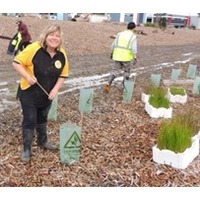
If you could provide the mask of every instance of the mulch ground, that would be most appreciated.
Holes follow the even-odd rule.
[[[7,109],[1,114],[0,123],[0,187],[23,186],[101,186],[129,187],[134,186],[143,187],[184,186],[189,187],[196,186],[200,186],[200,156],[196,157],[194,161],[184,170],[175,169],[169,166],[155,163],[152,159],[152,147],[156,144],[156,140],[160,123],[163,119],[156,119],[150,118],[144,109],[144,104],[141,100],[141,94],[145,82],[153,71],[150,70],[146,73],[140,74],[137,78],[132,101],[129,104],[122,101],[122,84],[114,84],[109,95],[104,94],[102,86],[95,87],[94,94],[93,111],[89,114],[84,114],[83,119],[78,109],[79,97],[79,91],[69,93],[59,96],[58,103],[59,105],[57,121],[49,121],[48,126],[49,140],[59,145],[59,135],[60,127],[63,123],[68,122],[74,123],[81,127],[81,142],[80,157],[79,161],[69,165],[65,165],[60,162],[60,156],[59,152],[54,153],[41,149],[37,146],[34,138],[33,146],[32,150],[33,154],[30,163],[24,165],[20,160],[20,156],[22,147],[21,126],[22,116],[19,102],[14,109]],[[92,72],[105,73],[110,69],[110,61],[103,59],[102,54],[109,54],[109,49],[111,41],[110,36],[114,34],[125,26],[121,24],[104,24],[74,23],[58,22],[61,23],[66,34],[65,44],[71,53],[70,56],[77,56],[75,60],[72,59],[72,76],[76,77],[76,74],[86,76]],[[144,54],[139,54],[140,60],[138,64],[140,67],[163,62],[167,58],[176,60],[173,55],[179,54],[179,48],[171,53],[171,57],[166,53],[171,52],[170,45],[179,46],[180,42],[189,44],[195,40],[198,40],[198,32],[190,32],[193,30],[176,30],[175,35],[160,30],[158,34],[152,32],[153,29],[144,29],[151,37],[140,35],[138,36],[141,43],[139,47]],[[199,96],[192,95],[191,86],[187,90],[189,98],[186,105],[173,104],[173,111],[175,113],[184,109],[184,106],[195,106],[198,110],[200,106]],[[30,29],[34,37],[39,33],[39,28],[48,23],[54,23],[49,21],[27,18],[30,25]],[[2,61],[4,68],[1,69],[5,79],[6,69],[9,65],[12,59],[5,52],[6,42],[1,43],[5,45],[3,51],[1,48]],[[156,70],[162,73],[164,79],[170,76],[171,68]],[[14,32],[13,28],[4,26],[2,34],[7,35],[7,30]],[[93,64],[83,60],[89,55],[94,58]],[[13,18],[4,18],[1,22],[8,23],[15,22]],[[184,73],[186,73],[188,64],[181,64]],[[165,46],[164,50],[160,52],[156,48],[161,45]],[[193,63],[199,63],[199,58],[195,58]],[[183,31],[188,41],[183,40]],[[191,37],[191,33],[192,33],[197,37]],[[145,52],[145,43],[147,47]],[[101,66],[105,64],[106,68]],[[98,66],[103,67],[97,69]],[[8,79],[12,78],[8,75]]]

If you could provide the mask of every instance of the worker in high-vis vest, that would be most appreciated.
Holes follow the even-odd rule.
[[[125,30],[117,34],[117,35],[111,46],[112,51],[111,56],[112,60],[114,60],[114,64],[110,73],[109,81],[108,82],[105,86],[104,90],[107,94],[108,93],[110,92],[110,88],[113,81],[121,72],[122,69],[123,71],[123,82],[124,84],[124,80],[128,80],[130,76],[130,74],[131,66],[136,64],[137,62],[137,40],[136,36],[133,32],[136,26],[134,22],[130,22],[127,26],[127,30]]]
[[[7,51],[7,54],[12,55],[16,55],[19,47],[20,42],[21,44],[22,37],[20,32],[17,32],[10,41],[9,44]]]

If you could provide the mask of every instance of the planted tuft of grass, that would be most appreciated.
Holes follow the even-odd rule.
[[[179,95],[184,96],[185,94],[185,89],[181,87],[177,87],[174,86],[170,87],[170,93],[173,95]]]
[[[159,134],[157,140],[157,146],[160,150],[167,149],[172,151],[176,153],[181,153],[191,146],[192,142],[191,137],[192,133],[191,128],[187,123],[183,123],[183,122],[180,118],[176,117],[174,119],[168,120],[163,121],[160,125]]]
[[[149,101],[150,105],[151,105],[156,108],[160,108],[162,107],[168,109],[170,106],[170,102],[167,97],[167,92],[165,88],[160,87],[156,87],[152,89],[150,93],[150,97]]]

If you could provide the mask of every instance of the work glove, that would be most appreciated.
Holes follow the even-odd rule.
[[[133,63],[133,65],[136,65],[137,63],[137,58],[134,58]]]

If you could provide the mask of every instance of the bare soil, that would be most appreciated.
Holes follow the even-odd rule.
[[[137,73],[133,97],[131,103],[122,103],[122,84],[114,84],[109,95],[103,93],[103,85],[94,87],[95,91],[92,114],[84,114],[83,120],[78,109],[79,97],[79,90],[60,95],[57,121],[48,122],[49,134],[49,139],[59,145],[59,129],[61,124],[68,121],[81,126],[81,153],[79,162],[67,166],[60,163],[59,152],[55,153],[42,150],[36,144],[34,139],[31,162],[25,166],[20,160],[22,139],[21,134],[21,124],[22,118],[20,106],[12,93],[0,92],[0,103],[8,106],[1,112],[0,125],[0,186],[112,186],[135,187],[172,186],[200,186],[200,159],[199,155],[185,170],[179,170],[166,165],[157,164],[152,159],[152,148],[156,143],[156,139],[160,122],[164,119],[153,119],[144,111],[144,104],[141,100],[141,94],[144,88],[144,84],[149,78],[152,73],[160,73],[163,79],[170,79],[172,68],[182,68],[181,79],[185,79],[189,63],[197,64],[199,73],[200,32],[196,30],[180,29],[172,29],[163,30],[139,26],[136,30],[142,30],[148,35],[137,34],[138,40],[138,62],[131,71]],[[69,22],[55,21],[61,25],[64,35],[64,40],[63,44],[66,49],[70,63],[70,78],[84,77],[109,73],[113,63],[110,57],[110,46],[113,40],[111,37],[126,28],[126,24],[107,23],[94,24],[86,22]],[[9,90],[15,90],[19,77],[13,69],[11,64],[13,57],[6,54],[9,40],[1,40],[0,52],[0,83],[7,82]],[[46,25],[56,22],[32,17],[25,17],[21,19],[29,25],[30,33],[35,41]],[[0,17],[1,35],[12,37],[16,31],[15,18],[9,17]],[[188,106],[195,106],[200,109],[200,96],[192,94],[192,86],[185,86],[189,97],[186,105],[172,104],[174,114]],[[4,89],[5,85],[0,85],[0,89]],[[64,85],[63,90],[69,86]]]

